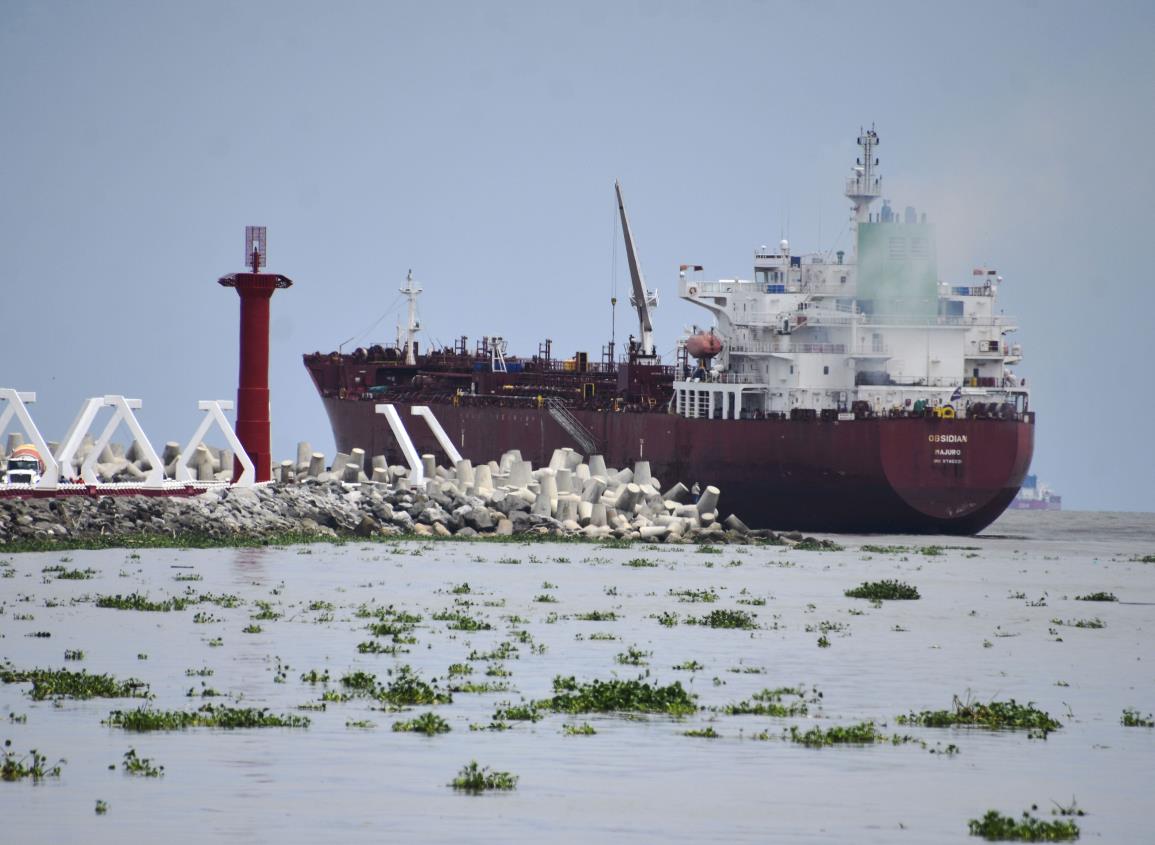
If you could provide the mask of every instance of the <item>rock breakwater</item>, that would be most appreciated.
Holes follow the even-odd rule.
[[[0,499],[0,544],[45,542],[130,541],[135,537],[203,538],[222,543],[300,536],[331,538],[411,535],[457,537],[544,535],[680,543],[704,542],[797,541],[803,537],[751,530],[735,516],[719,517],[720,490],[708,486],[696,497],[681,483],[663,490],[644,460],[633,467],[615,471],[596,455],[587,463],[573,450],[557,450],[549,466],[535,469],[515,452],[506,453],[501,460],[473,466],[467,459],[452,468],[438,467],[431,456],[424,456],[425,481],[411,484],[408,470],[373,458],[373,481],[362,470],[363,454],[337,456],[332,469],[320,471],[316,454],[302,447],[300,460],[276,483],[249,488],[221,486],[192,497],[116,496]]]

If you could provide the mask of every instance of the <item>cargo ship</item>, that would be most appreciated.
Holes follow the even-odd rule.
[[[1034,474],[1028,474],[1025,478],[1020,490],[1010,505],[1010,509],[1025,510],[1051,510],[1058,511],[1062,510],[1062,496],[1056,493],[1044,483],[1040,483]]]
[[[995,307],[1002,276],[980,267],[965,284],[944,283],[938,277],[933,225],[909,206],[899,215],[885,199],[879,212],[870,209],[882,196],[876,130],[859,132],[859,155],[844,188],[851,205],[850,250],[795,254],[787,241],[755,250],[752,278],[705,280],[700,266],[682,265],[677,279],[679,297],[706,310],[712,320],[708,330],[693,329],[678,341],[675,359],[664,363],[655,351],[653,317],[659,298],[645,283],[619,185],[615,185],[638,328],[619,352],[612,337],[597,360],[584,351],[558,358],[547,339],[533,356],[511,356],[503,337],[485,336],[471,347],[465,335],[446,348],[420,349],[415,305],[420,291],[410,276],[402,289],[410,316],[394,341],[343,352],[305,354],[304,361],[328,413],[338,450],[363,449],[401,463],[399,447],[376,404],[392,403],[406,421],[418,451],[447,459],[433,432],[409,413],[413,406],[429,406],[463,457],[489,461],[514,448],[539,467],[560,447],[603,456],[609,466],[626,467],[645,459],[661,484],[717,485],[727,508],[753,527],[815,531],[972,534],[983,530],[1013,502],[1032,459],[1035,419],[1026,384],[1011,372],[1023,350],[1006,339],[1017,325]]]

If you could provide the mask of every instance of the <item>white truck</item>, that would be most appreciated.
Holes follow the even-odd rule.
[[[18,484],[37,485],[41,479],[45,468],[38,450],[33,445],[21,445],[13,450],[8,459],[4,477],[4,484]]]

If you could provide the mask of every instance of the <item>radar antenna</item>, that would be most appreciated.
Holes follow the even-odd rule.
[[[655,353],[650,309],[658,307],[658,291],[646,288],[637,258],[635,246],[625,209],[620,182],[615,181],[615,188],[622,225],[633,289],[630,301],[637,311],[640,325],[640,337],[639,356],[644,357],[654,357]]]

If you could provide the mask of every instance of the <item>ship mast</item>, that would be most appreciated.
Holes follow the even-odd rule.
[[[654,357],[655,353],[650,308],[658,307],[658,294],[656,290],[650,290],[646,288],[637,258],[635,246],[625,209],[620,183],[615,180],[615,187],[630,271],[633,291],[629,302],[637,309],[640,328],[640,342],[639,353],[640,357]]]
[[[408,299],[408,319],[406,332],[405,359],[406,364],[412,366],[416,364],[415,349],[415,336],[420,327],[416,314],[417,297],[422,291],[421,286],[414,286],[411,269],[407,273],[406,286],[398,290]]]
[[[861,156],[853,169],[853,174],[847,181],[845,195],[852,202],[855,225],[869,221],[869,207],[881,194],[881,177],[877,175],[875,169],[879,164],[879,160],[873,152],[880,142],[873,125],[871,129],[865,132],[861,131],[857,141],[862,150]]]

